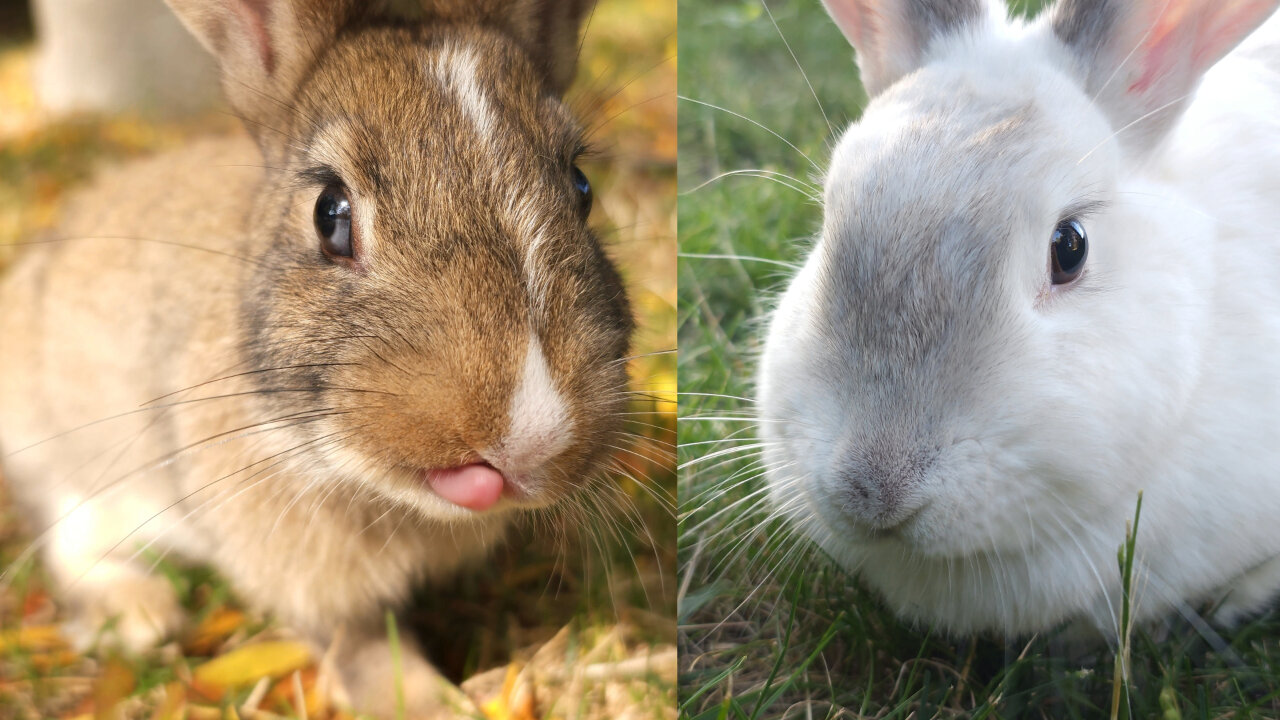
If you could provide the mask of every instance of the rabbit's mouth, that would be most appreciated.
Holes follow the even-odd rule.
[[[877,521],[869,521],[835,505],[819,503],[811,503],[812,514],[830,536],[842,538],[852,544],[866,546],[891,546],[917,549],[926,538],[925,528],[926,522],[922,519],[931,504],[927,502],[904,514],[893,518],[882,518]]]
[[[920,516],[928,507],[928,503],[912,510],[906,516],[874,524],[865,524],[862,529],[868,541],[893,540],[906,544],[911,544],[913,533],[917,532],[917,527]]]
[[[458,466],[418,471],[418,476],[422,484],[439,498],[459,508],[477,513],[481,513],[507,508],[537,508],[551,504],[545,493],[538,492],[534,478],[517,475],[500,470],[488,462],[478,459]]]
[[[487,463],[479,462],[450,468],[430,470],[424,473],[424,483],[439,497],[453,504],[472,511],[486,511],[495,506],[501,499],[508,484],[502,473]]]

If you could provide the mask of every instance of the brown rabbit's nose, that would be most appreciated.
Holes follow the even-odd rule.
[[[479,451],[482,457],[505,475],[516,479],[534,472],[571,445],[574,437],[574,421],[568,401],[559,389],[547,363],[538,339],[531,336],[517,383],[509,404],[507,429],[503,436],[490,446]]]

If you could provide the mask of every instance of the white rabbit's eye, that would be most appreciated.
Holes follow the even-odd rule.
[[[1051,243],[1051,276],[1053,284],[1066,284],[1077,278],[1083,269],[1088,252],[1087,238],[1083,226],[1073,218],[1059,223],[1054,232]]]
[[[575,189],[579,194],[579,210],[582,217],[585,218],[589,215],[593,201],[593,195],[591,186],[586,176],[578,166],[573,165],[573,180]]]
[[[336,258],[354,258],[351,221],[352,217],[351,204],[344,187],[339,184],[331,184],[322,191],[316,202],[314,213],[314,223],[323,250],[328,256]]]

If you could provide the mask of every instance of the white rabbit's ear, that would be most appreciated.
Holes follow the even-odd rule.
[[[856,50],[863,84],[869,95],[874,96],[903,76],[917,69],[922,63],[929,44],[939,37],[956,31],[984,17],[986,8],[983,0],[822,0],[832,19]]]
[[[1280,0],[1062,0],[1052,13],[1053,32],[1075,54],[1083,72],[1085,88],[1109,116],[1124,145],[1139,154],[1147,152],[1163,137],[1182,111],[1203,74],[1273,14]]]
[[[359,3],[348,0],[166,0],[175,13],[206,49],[214,55],[222,71],[224,88],[232,105],[251,121],[265,123],[287,104],[301,77],[347,21],[354,15]]]

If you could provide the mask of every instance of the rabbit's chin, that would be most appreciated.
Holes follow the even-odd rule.
[[[1038,553],[993,553],[959,557],[933,557],[917,553],[910,542],[886,537],[870,543],[839,542],[828,535],[814,534],[823,539],[822,548],[842,567],[857,574],[860,581],[876,593],[896,616],[921,627],[934,628],[954,636],[990,633],[1010,639],[1052,630],[1068,622],[1095,627],[1105,635],[1114,633],[1115,617],[1105,598],[1119,596],[1119,587],[1098,593],[1100,579],[1087,564],[1062,557],[1050,558]],[[1113,568],[1107,566],[1100,571],[1113,576]]]
[[[1123,504],[1082,517],[1041,485],[1039,498],[1027,490],[1031,483],[994,493],[992,486],[1015,460],[1007,456],[989,456],[974,442],[960,442],[938,455],[938,476],[927,476],[918,495],[891,517],[869,517],[851,502],[838,478],[804,469],[824,462],[823,446],[765,433],[767,477],[773,511],[820,551],[878,595],[894,614],[916,625],[958,635],[987,632],[1013,639],[1049,630],[1066,621],[1079,621],[1109,635],[1116,622],[1112,603],[1121,597],[1115,554],[1123,538],[1125,515],[1132,516],[1132,507]],[[1153,617],[1169,608],[1157,593],[1145,593],[1134,615]]]

